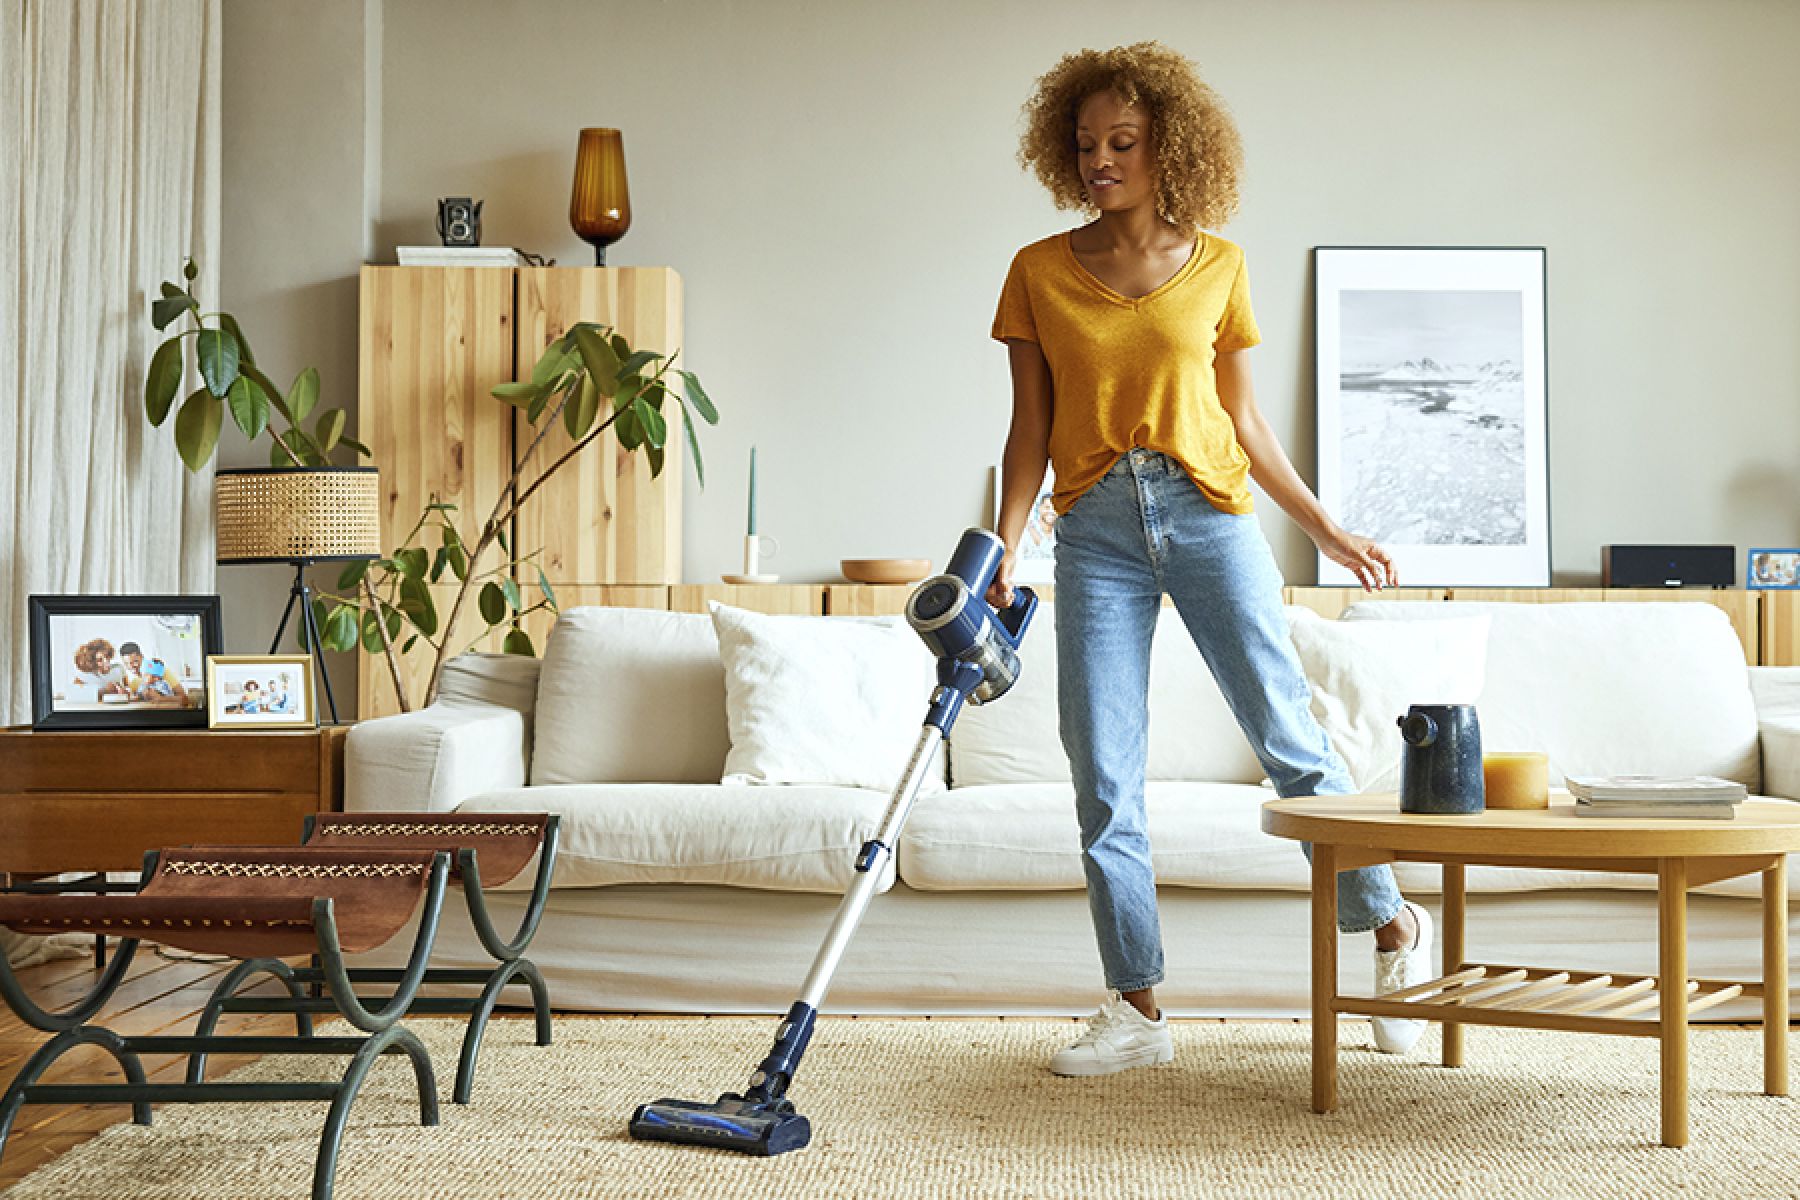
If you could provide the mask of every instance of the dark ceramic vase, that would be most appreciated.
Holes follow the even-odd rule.
[[[1419,814],[1456,815],[1481,813],[1486,809],[1480,731],[1474,704],[1426,704],[1410,706],[1407,715],[1397,720],[1404,741],[1400,799],[1400,811]]]

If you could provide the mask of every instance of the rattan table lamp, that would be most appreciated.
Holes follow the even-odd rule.
[[[300,607],[306,640],[334,724],[339,720],[322,655],[306,568],[316,562],[378,559],[382,556],[379,527],[379,476],[375,467],[303,468],[221,468],[216,475],[216,551],[219,564],[292,564],[296,575],[269,653],[277,653],[296,602]]]

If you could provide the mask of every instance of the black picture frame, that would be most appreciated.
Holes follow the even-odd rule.
[[[204,666],[206,657],[222,652],[221,599],[215,595],[33,595],[28,598],[33,730],[206,728],[207,720]],[[56,672],[65,666],[53,661],[53,621],[68,617],[129,617],[153,619],[163,616],[194,616],[200,621],[200,659],[199,705],[182,708],[143,708],[56,710]],[[66,665],[70,674],[77,669],[72,662]]]

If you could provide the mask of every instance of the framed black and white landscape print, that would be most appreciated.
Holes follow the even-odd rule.
[[[1315,249],[1319,499],[1346,530],[1376,539],[1390,553],[1403,586],[1548,586],[1550,579],[1546,364],[1545,251],[1541,248],[1319,247]],[[1319,554],[1318,584],[1354,587],[1354,574]]]

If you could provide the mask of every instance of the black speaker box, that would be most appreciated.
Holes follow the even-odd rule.
[[[1607,545],[1602,547],[1602,585],[1608,587],[1710,587],[1729,588],[1733,584],[1737,553],[1734,545]]]

